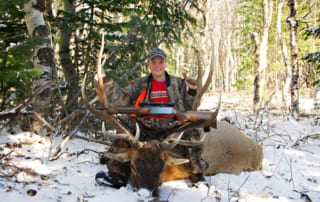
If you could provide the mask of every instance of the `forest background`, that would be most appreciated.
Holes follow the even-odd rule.
[[[103,33],[105,38],[104,53],[106,57],[105,69],[108,77],[122,86],[128,85],[132,79],[139,77],[148,73],[145,62],[147,53],[151,48],[159,46],[167,52],[169,60],[168,71],[181,77],[184,73],[198,79],[198,98],[194,108],[198,106],[204,93],[216,92],[221,90],[225,93],[246,93],[252,96],[252,111],[257,112],[272,99],[276,103],[273,107],[281,108],[296,119],[299,120],[299,96],[307,94],[315,99],[315,110],[320,108],[320,51],[320,2],[316,0],[301,1],[291,0],[254,0],[250,1],[240,0],[199,0],[195,1],[183,0],[156,1],[126,0],[65,0],[59,1],[45,0],[11,0],[0,2],[0,107],[3,126],[19,125],[24,129],[47,135],[53,133],[66,135],[79,129],[90,131],[94,138],[99,138],[100,122],[88,116],[82,104],[80,88],[83,77],[87,72],[92,82]],[[91,98],[96,93],[92,89]],[[315,111],[315,119],[319,118]]]

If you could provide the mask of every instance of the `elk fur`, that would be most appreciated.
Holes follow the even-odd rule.
[[[240,174],[240,172],[245,171],[261,170],[263,157],[262,147],[250,137],[242,133],[239,129],[232,125],[224,121],[217,121],[217,129],[212,129],[209,134],[208,133],[204,142],[204,149],[202,155],[202,157],[209,165],[204,174],[208,176],[209,175],[213,175],[219,173],[223,173]]]

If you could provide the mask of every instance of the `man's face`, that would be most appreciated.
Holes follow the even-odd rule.
[[[162,57],[158,56],[153,58],[149,61],[148,62],[148,66],[154,79],[160,80],[161,79],[165,78],[166,62]]]

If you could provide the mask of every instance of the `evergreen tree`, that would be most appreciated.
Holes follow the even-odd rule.
[[[27,39],[26,32],[26,27],[23,20],[24,14],[22,7],[23,7],[23,0],[15,0],[13,1],[1,1],[0,4],[0,73],[0,110],[2,111],[10,106],[14,106],[15,104],[28,96],[31,92],[31,85],[32,79],[40,75],[40,71],[37,69],[33,69],[32,60],[33,51],[35,46],[43,42],[44,41],[38,38],[31,39]]]

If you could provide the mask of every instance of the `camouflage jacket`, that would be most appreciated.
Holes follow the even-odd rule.
[[[125,88],[115,87],[111,90],[108,96],[112,106],[133,106],[136,100],[143,90],[148,89],[147,95],[146,96],[145,101],[148,101],[150,93],[152,76],[151,75],[139,78],[138,78],[133,81],[132,84]],[[196,90],[191,89],[187,89],[184,79],[174,76],[170,75],[166,72],[166,84],[168,95],[171,101],[175,102],[175,105],[178,110],[183,112],[191,109],[196,93]]]

